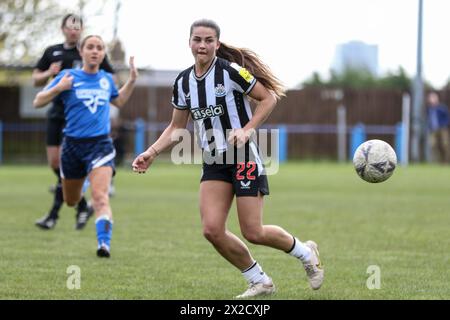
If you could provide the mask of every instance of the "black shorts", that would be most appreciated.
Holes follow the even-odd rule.
[[[47,146],[59,146],[62,144],[63,134],[63,130],[65,125],[65,121],[64,118],[57,118],[49,117],[47,120],[46,141]]]
[[[267,177],[265,174],[259,174],[258,166],[256,162],[252,161],[244,162],[236,164],[209,164],[203,163],[203,171],[201,179],[201,182],[215,180],[227,182],[232,184],[234,193],[235,193],[236,197],[246,196],[250,196],[254,197],[258,196],[259,192],[264,195],[269,195],[269,189]]]

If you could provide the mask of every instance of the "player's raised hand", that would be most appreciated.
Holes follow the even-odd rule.
[[[132,168],[134,172],[139,173],[145,173],[152,163],[154,159],[150,152],[146,151],[136,157],[132,164]]]
[[[51,76],[57,75],[60,71],[62,66],[62,61],[58,61],[51,64],[48,70],[50,72]]]
[[[57,86],[60,92],[65,91],[71,89],[73,81],[73,76],[69,73],[71,72],[66,72],[64,76],[62,77]]]
[[[130,56],[129,60],[130,72],[130,80],[134,82],[137,78],[139,74],[137,68],[135,67],[134,60],[134,56]]]

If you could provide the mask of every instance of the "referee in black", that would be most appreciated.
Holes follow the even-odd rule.
[[[35,67],[32,75],[34,86],[38,87],[46,85],[48,81],[58,74],[61,70],[81,67],[82,61],[77,47],[83,30],[83,18],[71,13],[64,16],[61,25],[61,30],[65,39],[64,43],[54,45],[47,48]],[[64,117],[64,106],[61,101],[54,100],[47,114],[46,145],[48,162],[51,168],[57,177],[57,183],[54,192],[53,203],[48,213],[43,217],[36,221],[36,225],[42,229],[47,230],[54,228],[59,216],[59,211],[64,201],[61,183],[59,163],[60,161],[60,148],[63,136],[63,129],[65,124]],[[88,204],[83,196],[76,209],[76,229],[79,230],[83,229],[94,210]],[[114,73],[113,69],[105,56],[100,68],[110,73]]]

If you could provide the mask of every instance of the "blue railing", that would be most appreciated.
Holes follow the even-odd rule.
[[[349,135],[349,159],[352,159],[354,153],[357,147],[366,140],[368,134],[391,135],[395,135],[395,145],[394,147],[400,162],[402,162],[403,136],[403,126],[399,124],[395,126],[383,125],[365,125],[360,123],[351,127],[347,127],[347,135]],[[279,159],[281,163],[288,159],[288,134],[300,134],[304,133],[313,134],[338,134],[338,126],[326,124],[284,124],[282,125],[265,125],[261,128],[271,130],[278,129],[279,142]],[[128,126],[135,131],[134,140],[134,153],[137,155],[143,152],[146,147],[146,132],[152,132],[163,131],[166,127],[168,123],[147,123],[142,119],[138,119],[132,124]],[[3,160],[3,132],[45,132],[46,124],[14,124],[2,123],[0,120],[0,165]],[[192,125],[187,129],[193,130]]]

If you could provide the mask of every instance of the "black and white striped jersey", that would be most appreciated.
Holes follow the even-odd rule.
[[[257,80],[249,71],[235,63],[231,63],[224,59],[216,57],[206,73],[200,78],[195,75],[194,67],[190,67],[179,74],[174,83],[172,103],[175,108],[190,111],[194,123],[198,141],[200,147],[207,151],[215,150],[221,152],[227,150],[227,130],[242,128],[249,122],[252,116],[249,102],[246,96],[253,88]]]

